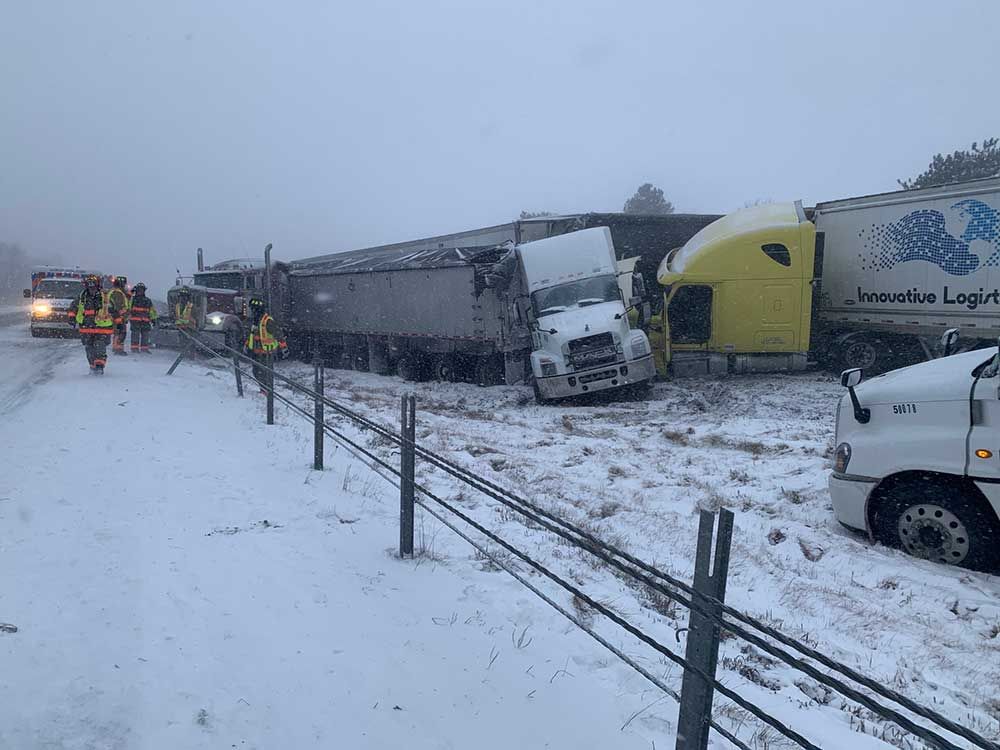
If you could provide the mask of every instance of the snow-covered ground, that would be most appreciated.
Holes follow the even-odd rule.
[[[312,427],[279,404],[275,427],[264,426],[261,397],[236,398],[230,373],[195,361],[165,377],[170,354],[112,359],[104,378],[91,377],[78,342],[33,339],[20,324],[0,328],[0,343],[8,354],[0,365],[0,450],[6,461],[0,480],[0,620],[17,626],[17,633],[0,632],[0,748],[383,748],[629,748],[672,747],[677,707],[646,682],[428,516],[418,514],[416,561],[396,560],[397,491],[344,450],[328,443],[327,472],[311,472]],[[328,393],[389,424],[397,419],[399,394],[418,393],[418,437],[425,444],[548,506],[684,578],[690,578],[697,507],[730,506],[738,515],[728,600],[991,737],[1000,736],[1000,584],[995,578],[914,561],[841,530],[832,519],[825,487],[833,408],[840,389],[826,376],[764,377],[661,384],[646,402],[537,407],[526,388],[415,384],[369,374],[328,371]],[[886,747],[889,729],[755,651],[727,639],[719,677],[827,748]],[[419,478],[679,651],[683,649],[686,613],[623,584],[590,559],[418,463]],[[679,671],[633,640],[596,621],[601,632],[671,684],[679,686]],[[757,748],[782,746],[717,697],[717,715]],[[366,435],[365,442],[389,457],[391,449]],[[285,370],[307,377],[310,368],[290,364]]]
[[[632,714],[657,697],[644,680],[595,651],[593,643],[507,577],[466,562],[467,551],[453,561],[428,553],[412,562],[394,559],[398,506],[391,487],[341,450],[330,446],[327,472],[309,470],[311,428],[280,408],[275,427],[264,426],[262,398],[236,399],[229,373],[184,364],[168,379],[169,354],[112,359],[103,378],[90,376],[79,343],[30,339],[20,326],[0,329],[5,357],[0,384],[5,405],[0,444],[5,460],[0,483],[0,621],[18,628],[0,635],[0,747],[24,750],[59,748],[375,748],[650,747],[651,741],[665,742],[670,729],[654,711],[625,725]]]
[[[424,444],[622,545],[687,581],[691,579],[698,508],[728,507],[737,514],[728,602],[992,738],[1000,739],[1000,578],[914,560],[842,528],[833,518],[826,485],[833,446],[833,413],[842,390],[834,378],[821,374],[755,376],[659,383],[645,401],[535,406],[528,388],[404,382],[396,378],[340,370],[327,376],[328,393],[387,423],[397,420],[400,394],[414,390],[418,397],[417,432]],[[819,692],[800,674],[735,640],[724,644],[723,679],[797,727],[820,721],[822,746],[847,747],[830,741],[834,727],[845,726],[894,739],[894,727],[833,696],[821,707],[814,698]],[[524,527],[518,517],[427,469],[422,470],[423,481],[445,492],[553,567],[599,590],[621,610],[660,624],[671,634],[686,625],[686,614],[631,590],[596,567],[585,553],[566,549],[543,532]],[[294,369],[306,380],[311,368],[296,364]]]

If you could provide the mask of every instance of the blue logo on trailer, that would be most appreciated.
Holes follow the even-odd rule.
[[[947,232],[945,216],[937,210],[922,209],[914,211],[895,222],[881,225],[876,224],[866,231],[865,246],[869,251],[866,258],[862,257],[862,268],[873,268],[877,271],[892,269],[896,264],[914,261],[924,261],[932,263],[947,273],[956,276],[965,276],[982,267],[1000,266],[1000,212],[981,201],[967,198],[951,206],[951,211],[958,211],[959,218],[967,221],[966,227],[959,238]],[[993,250],[984,262],[971,248],[971,243],[978,240],[988,243]]]

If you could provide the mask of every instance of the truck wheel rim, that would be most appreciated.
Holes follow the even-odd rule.
[[[898,524],[899,537],[906,551],[916,557],[949,564],[959,564],[965,560],[968,555],[970,546],[968,532],[961,520],[948,509],[934,504],[920,504],[908,508],[901,514]]]
[[[864,342],[855,342],[848,346],[845,353],[845,361],[851,367],[870,368],[874,363],[877,357],[876,349],[871,344]]]

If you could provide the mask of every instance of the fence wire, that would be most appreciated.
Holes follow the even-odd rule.
[[[942,750],[962,750],[957,745],[896,711],[745,629],[738,622],[756,630],[895,703],[986,750],[1000,750],[1000,745],[887,687],[766,624],[702,592],[524,498],[455,463],[415,444],[413,451],[425,461],[598,558],[606,564],[685,607],[705,615],[732,633],[899,726],[909,733]],[[806,739],[714,679],[692,667],[686,661],[521,552],[425,488],[417,485],[419,492],[518,557],[673,662],[713,684],[717,691],[804,748],[816,747]],[[236,368],[238,360],[254,364],[298,393],[324,402],[339,414],[400,446],[407,442],[399,433],[358,413],[348,407],[228,347],[222,347],[235,358],[231,361],[187,332],[181,332],[198,346]],[[398,470],[324,421],[324,429],[339,442],[349,446],[395,477],[400,477]],[[676,699],[665,686],[589,630],[588,634]],[[275,391],[273,396],[313,422],[313,415]],[[713,728],[739,747],[742,743],[712,720]],[[530,589],[580,627],[579,622],[529,585]],[[244,372],[243,374],[266,389],[269,385]],[[431,515],[460,534],[436,512]],[[424,509],[431,512],[425,501],[417,500]],[[498,564],[501,568],[514,575],[506,566]]]

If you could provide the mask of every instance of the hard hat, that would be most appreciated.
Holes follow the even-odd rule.
[[[250,308],[255,309],[264,309],[266,306],[264,299],[254,297],[250,299],[248,304]]]
[[[114,279],[114,285],[117,287],[124,287],[127,283],[127,278],[124,276],[116,276]]]
[[[84,285],[95,285],[99,287],[101,283],[99,277],[95,274],[88,274],[84,280]]]
[[[134,291],[139,292],[145,292],[147,287],[143,282],[138,282],[133,286]]]

